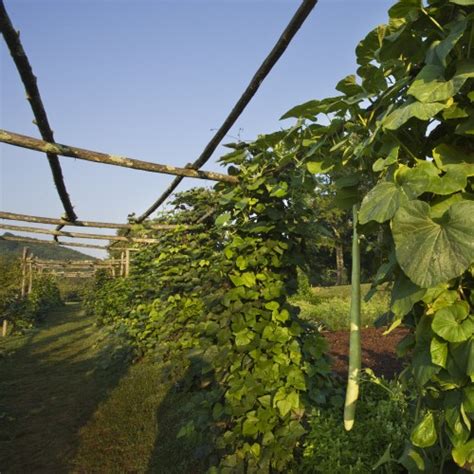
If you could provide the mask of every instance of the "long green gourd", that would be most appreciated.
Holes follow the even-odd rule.
[[[361,347],[360,324],[360,306],[361,302],[360,289],[360,243],[357,229],[358,217],[358,205],[353,205],[353,232],[352,251],[351,298],[350,321],[350,344],[349,359],[348,378],[345,403],[344,412],[344,426],[347,431],[351,430],[354,424],[356,404],[359,393],[359,381],[361,366]]]

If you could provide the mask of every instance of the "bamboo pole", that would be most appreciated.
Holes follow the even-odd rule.
[[[207,145],[199,157],[191,164],[187,166],[191,169],[198,169],[204,165],[211,157],[215,150],[245,109],[258,90],[260,86],[283,54],[292,40],[315,6],[318,0],[304,0],[291,19],[269,54],[258,69],[245,90],[221,126]],[[165,191],[136,221],[139,222],[143,221],[159,208],[174,191],[182,181],[184,177],[178,176]]]
[[[133,229],[133,224],[110,223],[106,222],[85,221],[79,220],[72,222],[62,219],[51,218],[6,212],[0,212],[0,219],[4,219],[17,221],[47,224],[62,226],[91,227],[99,228],[122,229]],[[190,226],[182,225],[160,224],[145,224],[147,228],[155,230],[172,230],[178,228],[187,228]]]
[[[0,142],[28,149],[44,152],[51,152],[61,156],[73,158],[99,163],[156,173],[226,182],[231,183],[237,183],[238,179],[234,176],[214,172],[175,167],[170,165],[164,165],[130,158],[123,156],[102,153],[62,144],[48,142],[31,137],[0,129]]]
[[[150,238],[140,238],[109,235],[94,234],[52,230],[34,227],[21,226],[9,225],[0,223],[0,228],[17,231],[37,233],[51,235],[75,238],[93,239],[137,243],[155,243],[159,240]]]
[[[26,97],[29,102],[35,118],[35,122],[44,141],[54,142],[54,138],[39,91],[36,78],[20,40],[20,34],[14,28],[2,1],[0,1],[0,30],[3,35],[26,91]],[[70,221],[74,221],[77,217],[75,213],[66,188],[61,168],[57,154],[49,151],[46,154],[51,170],[56,188],[64,208],[67,216]]]

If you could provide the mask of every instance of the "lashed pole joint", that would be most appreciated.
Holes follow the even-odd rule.
[[[25,88],[26,94],[34,115],[36,124],[43,139],[48,142],[54,143],[54,138],[39,91],[37,84],[37,79],[33,72],[27,56],[20,41],[19,34],[14,28],[5,8],[3,0],[0,0],[0,30],[5,40]],[[77,219],[64,182],[62,171],[57,154],[50,152],[46,152],[47,157],[52,173],[54,182],[68,220],[73,221]]]

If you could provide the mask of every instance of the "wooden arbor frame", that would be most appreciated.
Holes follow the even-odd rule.
[[[53,235],[57,245],[67,245],[91,248],[107,248],[95,245],[59,242],[57,237],[89,238],[136,243],[151,243],[152,239],[137,239],[127,237],[132,228],[132,224],[119,224],[79,221],[73,209],[63,178],[58,156],[71,157],[94,162],[177,176],[172,183],[154,203],[142,215],[135,219],[135,223],[142,223],[165,202],[178,186],[184,177],[189,177],[234,183],[238,182],[238,177],[200,170],[210,158],[224,137],[240,116],[274,66],[285,51],[293,38],[319,0],[303,0],[299,7],[269,54],[258,69],[245,90],[223,123],[197,159],[183,168],[142,161],[122,156],[107,154],[56,143],[41,98],[37,85],[37,81],[20,40],[20,36],[13,26],[2,0],[0,0],[0,30],[4,38],[25,88],[42,140],[22,135],[4,130],[0,130],[0,142],[35,150],[46,154],[52,171],[54,182],[65,211],[66,218],[62,219],[45,218],[2,212],[0,218],[14,220],[51,224],[56,224],[56,230],[2,225],[1,228]],[[104,236],[96,234],[84,234],[60,231],[65,225],[72,225],[86,227],[125,229],[125,236]],[[27,240],[27,238],[3,236],[9,240]]]

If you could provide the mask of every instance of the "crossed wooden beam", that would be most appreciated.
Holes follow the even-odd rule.
[[[99,163],[176,176],[172,183],[162,194],[135,222],[142,223],[165,202],[185,177],[205,179],[230,183],[238,183],[238,177],[200,169],[210,158],[227,133],[235,123],[258,90],[260,86],[284,52],[319,0],[303,0],[280,37],[251,80],[241,96],[224,121],[198,158],[184,168],[143,161],[123,156],[103,153],[56,143],[46,113],[39,91],[36,78],[20,40],[20,36],[13,26],[2,0],[0,0],[0,30],[8,47],[22,81],[40,133],[42,140],[0,129],[0,142],[45,153],[50,165],[55,185],[65,211],[66,219],[55,219],[47,218],[49,223],[56,221],[57,226],[55,230],[50,230],[26,227],[1,225],[2,228],[53,235],[57,245],[59,236],[101,239],[145,243],[153,239],[139,239],[127,238],[132,227],[127,224],[113,226],[106,223],[94,223],[102,225],[87,225],[92,223],[78,220],[66,189],[58,156],[74,158]],[[62,227],[75,224],[85,227],[125,228],[125,236],[105,236],[94,234],[77,233],[61,231]],[[92,248],[105,248],[86,244],[73,245]],[[40,222],[38,217],[30,216],[30,222]]]

